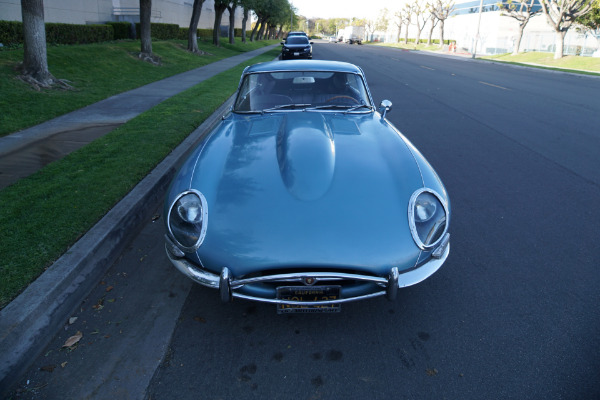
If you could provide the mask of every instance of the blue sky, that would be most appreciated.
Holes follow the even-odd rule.
[[[297,10],[298,14],[311,18],[316,17],[327,18],[376,17],[380,10],[386,7],[390,8],[391,2],[382,0],[289,0]]]

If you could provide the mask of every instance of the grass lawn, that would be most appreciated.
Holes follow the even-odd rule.
[[[514,56],[509,53],[489,56],[477,56],[478,59],[510,63],[514,64],[537,67],[579,73],[585,73],[596,74],[600,73],[600,58],[575,56],[566,56],[558,60],[553,60],[553,53],[537,52],[529,52],[519,54]],[[441,50],[438,44],[430,45],[423,43],[417,45],[414,43],[383,43],[379,42],[375,43],[372,42],[368,44],[411,50],[428,51],[449,54],[446,50]]]
[[[277,42],[269,41],[227,44],[217,47],[208,42],[199,42],[199,48],[211,54],[199,56],[186,51],[187,41],[153,41],[153,52],[162,58],[162,66],[156,66],[138,61],[136,55],[140,50],[140,41],[116,41],[107,43],[67,46],[49,46],[47,50],[49,70],[56,78],[67,80],[75,89],[71,91],[59,90],[50,90],[36,91],[17,79],[15,68],[23,59],[23,50],[0,51],[0,131],[0,137],[15,132],[128,90],[247,51],[253,50]]]
[[[421,43],[418,45],[410,42],[406,44],[403,43],[402,38],[400,43],[390,42],[368,42],[367,44],[380,46],[391,47],[409,50],[433,51],[439,51],[440,49],[439,44],[428,45],[425,43]]]
[[[589,72],[597,74],[600,73],[600,58],[594,57],[566,56],[556,61],[553,57],[553,53],[537,52],[528,52],[516,55],[506,54],[491,56],[481,56],[482,59],[526,65],[531,65],[549,68],[559,70],[566,70],[576,72]]]
[[[0,308],[4,307],[71,246],[123,197],[236,90],[242,70],[246,65],[272,60],[281,51],[277,48],[216,76],[156,106],[101,138],[60,160],[52,163],[36,173],[0,191],[0,225],[3,231],[0,246]],[[24,102],[37,109],[53,108],[52,113],[60,113],[83,106],[83,101],[92,102],[132,87],[130,81],[137,82],[133,87],[201,65],[200,57],[187,53],[178,42],[161,42],[153,44],[153,49],[163,57],[163,67],[154,67],[132,58],[128,52],[136,47],[134,42],[98,45],[51,48],[59,51],[63,75],[50,67],[55,77],[78,76],[74,84],[78,88],[77,92],[47,91],[39,93],[27,88],[12,75],[10,84],[13,95],[12,107],[21,102],[20,95],[14,95],[19,90],[26,93]],[[213,48],[204,49],[216,55],[210,59],[218,59],[239,52],[233,48]],[[100,71],[89,63],[91,59],[99,59],[94,50],[101,54],[111,54],[110,60],[98,61],[112,73]],[[273,42],[265,42],[248,46],[247,51]],[[55,98],[60,99],[61,106],[52,107]],[[103,89],[99,82],[105,82],[110,88]],[[0,52],[0,60],[11,58]],[[77,67],[77,61],[83,58],[82,66]],[[43,119],[29,119],[30,124]],[[119,80],[119,84],[108,83],[112,80]],[[16,110],[11,118],[18,119]],[[141,77],[147,73],[154,78]],[[5,112],[4,102],[0,112]],[[170,70],[158,72],[162,68]],[[70,48],[75,55],[69,54]]]

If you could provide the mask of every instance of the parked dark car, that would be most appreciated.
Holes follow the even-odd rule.
[[[434,274],[449,256],[450,201],[445,188],[435,171],[422,155],[385,117],[393,105],[385,99],[377,112],[361,69],[353,64],[316,60],[293,60],[257,64],[244,70],[233,107],[192,153],[173,180],[165,200],[166,254],[176,268],[195,282],[218,291],[223,302],[241,299],[276,304],[279,313],[338,312],[342,303],[382,296],[394,301],[400,288],[416,284]]]
[[[300,35],[296,35],[292,36],[288,36],[286,40],[281,42],[282,48],[280,59],[282,60],[291,59],[312,59],[312,44],[306,36]]]

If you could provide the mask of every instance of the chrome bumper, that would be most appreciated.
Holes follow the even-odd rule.
[[[181,272],[194,281],[204,286],[219,290],[221,301],[228,302],[234,298],[238,298],[273,304],[302,305],[326,305],[337,304],[372,298],[385,295],[390,300],[395,300],[398,288],[407,287],[419,283],[437,271],[448,257],[450,249],[448,233],[439,246],[433,253],[430,260],[417,268],[400,273],[396,266],[391,269],[388,278],[354,274],[331,272],[307,272],[279,274],[243,279],[236,279],[232,277],[229,269],[225,266],[220,275],[202,269],[198,266],[183,257],[183,252],[174,245],[167,235],[166,237],[166,253],[172,264]],[[374,283],[381,287],[380,291],[368,294],[334,300],[305,302],[250,296],[236,291],[246,285],[258,283],[279,283],[283,285],[297,284],[302,285],[306,278],[313,278],[317,286],[319,281],[352,280]]]

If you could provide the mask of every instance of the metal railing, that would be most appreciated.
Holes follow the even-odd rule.
[[[113,7],[113,15],[118,16],[138,16],[140,15],[140,11],[139,7]],[[151,10],[151,17],[154,18],[162,18],[162,16],[161,11],[157,10]]]

